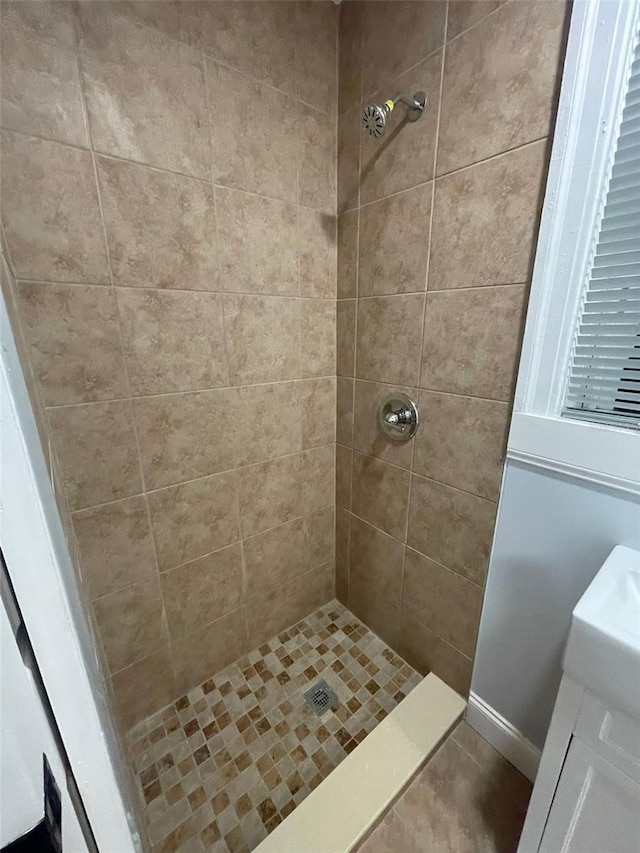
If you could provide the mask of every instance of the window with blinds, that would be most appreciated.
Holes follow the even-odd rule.
[[[596,248],[589,273],[574,343],[563,416],[601,423],[640,429],[640,31],[636,43],[620,127],[602,215],[598,228]]]

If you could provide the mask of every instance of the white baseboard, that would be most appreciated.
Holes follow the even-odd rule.
[[[526,777],[534,783],[541,756],[541,752],[504,718],[475,693],[471,692],[466,713],[466,719],[470,726],[474,729]]]

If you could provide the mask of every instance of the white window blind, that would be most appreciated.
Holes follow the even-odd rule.
[[[573,348],[567,389],[562,415],[595,422],[640,429],[640,32],[636,39],[625,101],[593,257],[588,277]]]

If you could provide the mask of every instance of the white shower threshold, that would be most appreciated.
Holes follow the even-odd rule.
[[[461,717],[466,706],[465,700],[431,672],[411,692],[256,849],[254,853],[345,853],[353,849],[407,785]]]

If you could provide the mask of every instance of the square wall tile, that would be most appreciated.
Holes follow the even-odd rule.
[[[363,84],[366,95],[382,86],[387,86],[391,81],[442,46],[445,39],[446,3],[433,0],[377,0],[366,3],[362,16],[363,42]],[[394,86],[399,91],[404,91],[403,86]],[[428,91],[438,91],[424,87]]]
[[[412,469],[417,473],[491,500],[497,500],[505,451],[509,420],[509,404],[476,398],[422,391],[419,396],[420,428],[414,439],[415,449]]]
[[[105,225],[115,285],[214,291],[217,287],[218,269],[216,245],[216,224],[212,188],[208,183],[184,176],[162,172],[138,164],[97,157],[96,161],[101,189]]]
[[[479,585],[483,585],[493,534],[496,505],[489,501],[413,474],[411,488],[411,502],[409,512],[408,545]]]
[[[304,297],[325,298],[336,298],[337,230],[335,216],[300,206],[298,206],[298,240],[300,271],[300,295]]]
[[[198,629],[218,618],[237,609],[241,602],[243,593],[243,576],[241,548],[238,543],[181,566],[162,573],[160,579],[165,606],[169,633],[173,641]]]
[[[483,18],[494,11],[506,1],[504,0],[453,0],[449,3],[447,26],[447,40],[452,39],[475,24]]]
[[[206,68],[211,122],[215,129],[213,137],[213,153],[214,175],[217,184],[288,201],[297,201],[296,170],[296,104],[293,99],[234,70],[207,59]]]
[[[340,507],[336,507],[336,560],[341,563],[348,564],[350,559],[350,547],[351,515]]]
[[[227,292],[243,292],[279,295],[298,295],[298,252],[297,209],[294,204],[256,196],[234,190],[217,187],[215,192],[218,227],[220,278],[220,289]]]
[[[219,294],[154,290],[131,288],[117,288],[116,292],[125,353],[132,394],[140,395],[204,389],[229,384],[224,335],[222,298]]]
[[[192,16],[197,4],[182,7],[182,22],[177,16],[170,22],[160,20],[165,12],[145,20],[142,4],[115,4],[88,3],[78,7],[81,70],[93,142],[96,150],[125,159],[134,160],[172,171],[207,178],[210,166],[210,144],[202,53],[194,46],[180,40],[180,30]],[[172,28],[163,28],[163,22]]]
[[[177,694],[169,646],[167,645],[145,658],[118,672],[111,679],[121,725],[126,729],[145,719],[148,715],[172,702]]]
[[[420,385],[426,389],[507,401],[511,398],[517,372],[517,364],[520,348],[526,287],[517,285],[498,286],[459,291],[451,290],[428,293],[427,299]]]
[[[335,115],[337,95],[337,33],[340,14],[340,10],[334,5],[329,6],[309,0],[302,0],[295,4],[296,12],[296,94],[297,98],[320,109],[327,115]]]
[[[392,604],[389,600],[370,584],[368,580],[357,574],[350,575],[349,582],[349,609],[385,642],[393,648],[397,647],[401,618],[400,609]]]
[[[354,516],[351,518],[350,549],[350,573],[359,577],[363,583],[371,585],[387,600],[396,607],[400,607],[402,591],[405,545],[373,526]]]
[[[334,443],[336,439],[336,376],[304,380],[297,384],[299,404],[301,415],[302,439],[302,448],[307,449]]]
[[[172,642],[172,654],[174,662],[178,692],[183,693],[196,686],[240,657],[249,649],[247,638],[247,629],[244,609],[241,608],[209,623],[205,626]]]
[[[175,567],[233,543],[239,539],[238,513],[235,478],[233,473],[224,473],[148,493],[148,500],[160,571]]]
[[[286,380],[300,377],[300,306],[299,299],[228,294],[224,296],[224,309],[230,382],[234,385]]]
[[[3,130],[1,137],[2,151],[1,216],[7,242],[17,277],[24,279],[109,284],[109,273],[92,158],[90,152]]]
[[[547,141],[542,141],[442,178],[436,181],[432,238],[432,250],[429,268],[429,290],[471,286],[527,282],[530,278],[547,163]]]
[[[318,376],[329,376],[335,374],[336,368],[336,303],[332,300],[302,299],[300,306],[301,371],[303,377]]]
[[[48,414],[52,440],[62,471],[67,498],[72,510],[84,508],[140,493],[142,489],[132,408],[129,401],[95,403],[51,409]]]
[[[380,529],[403,541],[405,537],[409,494],[410,472],[369,456],[354,452],[353,491],[353,512]]]
[[[243,536],[250,536],[261,531],[280,525],[298,516],[305,511],[301,502],[303,454],[295,453],[291,455],[239,469],[236,475],[239,493],[240,516]]]
[[[229,426],[229,417],[234,425],[232,432],[234,437],[236,466],[244,466],[286,455],[302,449],[302,412],[296,418],[288,419],[286,413],[297,410],[301,397],[300,382],[275,382],[269,384],[240,387],[233,389],[231,402],[227,410],[220,414]],[[283,417],[288,423],[283,427]]]
[[[133,402],[138,431],[141,463],[146,489],[155,489],[229,470],[234,467],[234,433],[228,427],[233,392],[226,389],[140,398]]]
[[[304,519],[300,517],[284,524],[245,539],[243,543],[247,576],[247,595],[249,600],[262,600],[267,591],[282,589],[283,584],[302,574],[308,568],[305,556],[305,528]]]
[[[353,377],[355,370],[356,318],[356,300],[338,300],[337,304],[336,327],[336,352],[337,374],[341,376]]]
[[[335,473],[336,469],[336,458],[335,445],[331,444],[326,446],[306,450],[302,455],[302,480],[301,503],[304,512],[313,512],[334,503],[336,483]]]
[[[305,547],[305,563],[307,568],[312,569],[331,562],[335,559],[335,506],[331,504],[304,517]]]
[[[4,5],[0,55],[2,83],[1,101],[2,123],[6,128],[86,148],[88,142],[83,112],[82,99],[75,47],[73,7],[70,3],[28,2]]]
[[[362,23],[362,11],[367,9],[363,4],[346,4],[340,10],[339,22],[338,73],[338,108],[340,113],[359,105],[361,100]]]
[[[339,213],[353,210],[357,208],[360,202],[360,161],[362,126],[361,110],[360,105],[339,116],[337,128],[337,209]]]
[[[337,377],[336,424],[336,441],[339,443],[348,447],[352,446],[353,440],[354,416],[353,402],[354,388],[354,380],[349,378]]]
[[[111,673],[116,672],[148,655],[168,642],[163,603],[158,577],[133,584],[96,599],[93,603],[94,611],[102,643]]]
[[[360,213],[358,295],[363,296],[423,291],[426,287],[426,279],[432,198],[432,182],[361,208]]]
[[[417,122],[410,122],[405,117],[406,110],[400,107],[392,113],[388,120],[384,139],[380,140],[361,133],[361,166],[360,195],[362,203],[367,203],[431,180],[434,176],[436,139],[438,125],[440,84],[442,67],[442,52],[438,51],[417,65],[393,83],[393,91],[414,93],[423,90],[429,95],[424,114]],[[387,87],[379,91],[365,90],[365,99],[375,101],[388,97],[389,91]],[[427,5],[437,5],[428,1]]]
[[[31,348],[31,361],[47,405],[61,405],[124,397],[128,394],[123,354],[114,293],[112,289],[101,286],[46,284],[22,282],[17,286],[27,335]]]
[[[462,696],[466,698],[469,694],[472,669],[472,660],[447,643],[443,639],[427,628],[409,617],[403,614],[399,634],[399,652],[409,664],[425,675],[431,671],[443,680]]]
[[[564,34],[565,4],[560,2],[506,4],[447,46],[443,85],[437,174],[442,174],[548,135],[551,128]]]
[[[357,296],[358,256],[358,235],[359,211],[350,211],[338,217],[337,274],[337,294],[339,299]]]
[[[336,504],[341,507],[347,510],[351,510],[352,500],[352,483],[353,453],[352,449],[337,445],[336,448]]]
[[[308,105],[298,101],[297,141],[298,145],[298,200],[300,204],[319,210],[331,215],[336,214],[336,134],[334,122],[328,120],[327,115]]]
[[[402,597],[402,611],[429,628],[468,657],[473,657],[474,648],[482,601],[482,591],[479,587],[457,574],[411,549],[407,549]]]
[[[417,385],[419,377],[419,355],[422,338],[424,307],[424,294],[411,294],[362,299],[358,300],[357,335],[357,377],[390,384]]]
[[[80,550],[82,579],[90,598],[96,598],[136,582],[149,579],[156,574],[157,568],[145,497],[137,496],[74,513],[72,517],[73,525]]]

